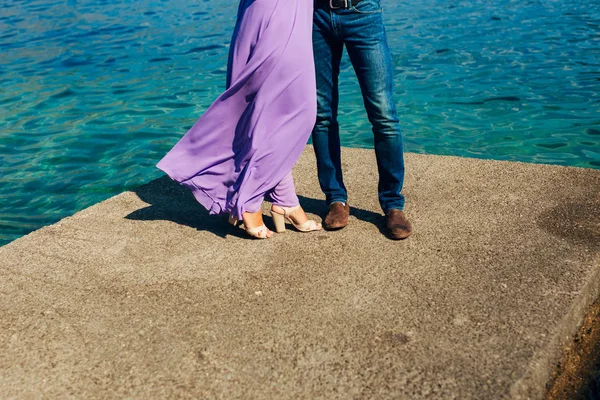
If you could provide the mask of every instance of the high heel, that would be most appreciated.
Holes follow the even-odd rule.
[[[315,231],[323,229],[322,228],[321,224],[313,220],[308,220],[301,224],[297,222],[295,218],[292,214],[297,210],[300,209],[300,205],[293,207],[285,207],[279,206],[284,212],[283,214],[274,210],[272,207],[271,213],[275,226],[277,233],[285,232],[286,228],[285,225],[286,221],[292,224],[298,231],[303,232],[308,232]]]
[[[251,237],[259,239],[265,239],[269,238],[268,234],[269,230],[264,224],[253,228],[248,228],[244,223],[244,229]],[[236,218],[230,215],[228,221],[234,227],[238,225],[240,221]]]
[[[272,210],[271,213],[275,227],[276,232],[279,233],[285,232],[286,229],[285,224],[285,216],[276,212]]]

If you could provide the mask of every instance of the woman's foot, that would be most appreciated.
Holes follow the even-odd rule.
[[[280,233],[286,231],[285,224],[286,220],[292,224],[299,232],[308,232],[320,230],[322,229],[321,223],[319,223],[313,220],[309,220],[301,206],[289,207],[284,207],[273,204],[271,211],[271,214],[273,218],[277,232]]]
[[[267,228],[264,224],[261,211],[252,213],[248,212],[244,212],[242,216],[245,231],[253,238],[261,239],[265,239],[273,237],[273,232]],[[233,225],[236,226],[239,221],[231,216],[228,221]]]

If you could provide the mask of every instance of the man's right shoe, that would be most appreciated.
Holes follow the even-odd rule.
[[[341,202],[334,202],[330,204],[329,211],[324,221],[324,228],[328,230],[335,230],[343,228],[348,224],[349,213],[350,211],[349,205]]]

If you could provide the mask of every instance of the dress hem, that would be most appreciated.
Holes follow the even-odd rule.
[[[187,179],[179,179],[171,174],[161,166],[161,162],[156,166],[173,180],[184,186],[190,190],[196,199],[202,206],[208,210],[210,215],[223,214],[224,212],[223,207],[216,201],[205,191],[199,187],[193,182],[193,178]]]

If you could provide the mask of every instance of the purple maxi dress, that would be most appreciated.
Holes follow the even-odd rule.
[[[258,212],[265,198],[279,205],[289,207],[299,204],[293,183],[291,171],[305,147],[316,119],[316,87],[311,35],[312,31],[313,0],[241,0],[235,29],[230,49],[226,91],[212,104],[195,124],[160,162],[156,165],[172,178],[190,189],[197,200],[213,214],[228,213],[241,220],[242,212]]]

